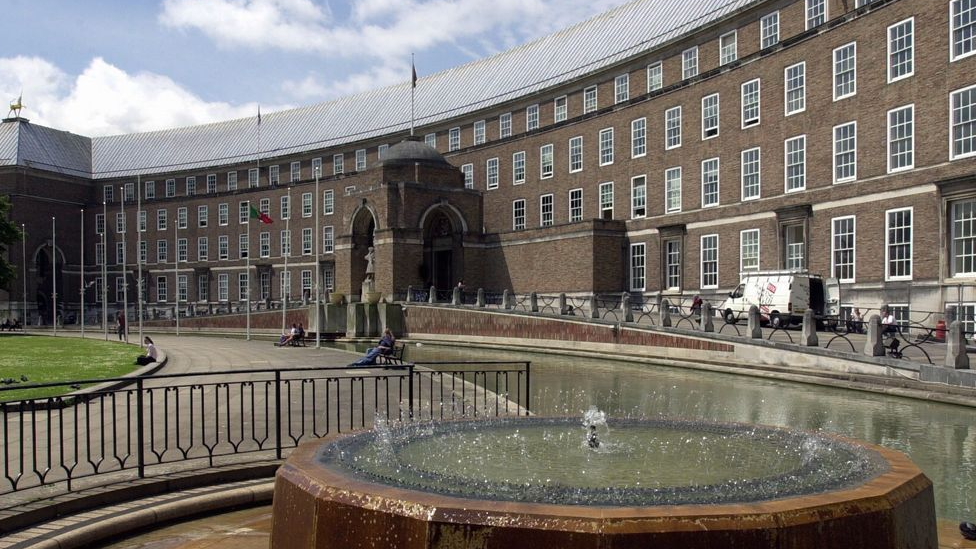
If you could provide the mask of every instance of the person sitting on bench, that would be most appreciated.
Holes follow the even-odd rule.
[[[395,339],[390,329],[384,329],[383,335],[377,346],[369,349],[364,357],[349,366],[366,366],[375,364],[377,359],[381,355],[387,355],[393,352],[395,343]]]

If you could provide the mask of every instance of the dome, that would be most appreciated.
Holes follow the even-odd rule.
[[[418,137],[409,137],[390,147],[387,151],[382,160],[378,162],[377,166],[390,166],[419,163],[432,166],[453,167],[437,150],[429,146]]]

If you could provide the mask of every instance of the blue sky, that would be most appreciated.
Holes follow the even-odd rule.
[[[0,101],[10,101],[23,91],[24,116],[33,122],[90,136],[146,131],[253,115],[260,104],[262,112],[310,104],[408,80],[411,52],[415,53],[419,77],[503,51],[596,15],[627,0],[30,0],[4,0],[5,28],[0,37]]]

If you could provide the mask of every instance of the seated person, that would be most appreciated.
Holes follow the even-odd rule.
[[[147,336],[143,339],[146,346],[146,354],[137,357],[135,364],[140,365],[147,365],[157,361],[158,357],[158,352],[151,338]]]
[[[287,345],[295,339],[298,335],[298,329],[296,324],[293,324],[290,331],[283,333],[280,337],[279,342],[275,345],[282,347]]]
[[[351,366],[364,366],[376,364],[376,359],[381,355],[388,355],[392,353],[395,343],[395,339],[390,329],[384,329],[383,335],[377,346],[369,349],[364,357],[357,361],[351,364]]]
[[[303,326],[303,323],[299,323],[295,340],[298,341],[303,341],[305,338],[306,332]]]
[[[889,336],[893,337],[898,331],[898,328],[894,314],[888,309],[882,309],[882,332],[883,336]]]
[[[11,330],[12,330],[12,325],[9,320],[9,318],[6,318],[2,324],[0,324],[0,331]]]
[[[847,321],[847,331],[851,333],[863,333],[863,317],[860,312],[859,308],[855,308],[849,317]]]

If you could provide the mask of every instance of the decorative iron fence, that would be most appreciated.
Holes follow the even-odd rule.
[[[143,478],[181,463],[191,468],[278,458],[301,442],[333,433],[368,428],[378,416],[388,420],[421,420],[527,414],[530,403],[530,362],[438,362],[409,364],[397,369],[293,368],[163,375],[132,379],[119,378],[72,381],[56,384],[18,385],[18,389],[97,383],[129,383],[121,388],[47,398],[0,402],[3,483],[0,494],[61,484],[70,492],[79,481],[112,473],[127,478]],[[12,388],[0,388],[1,397]]]

